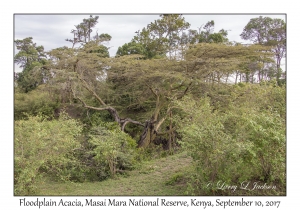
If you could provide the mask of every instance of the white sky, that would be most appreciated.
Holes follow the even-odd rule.
[[[46,51],[59,47],[66,46],[70,47],[73,45],[69,42],[65,41],[66,38],[72,38],[71,29],[75,29],[74,25],[81,23],[84,18],[88,18],[90,14],[78,15],[25,15],[17,14],[14,16],[15,20],[15,39],[23,39],[27,37],[33,37],[33,42],[37,43],[37,45],[43,45]],[[140,30],[148,24],[159,18],[159,14],[145,15],[114,15],[92,14],[93,15],[99,15],[98,23],[93,30],[93,35],[97,29],[98,30],[98,34],[107,33],[111,35],[112,39],[108,44],[110,56],[115,56],[118,47],[131,41],[134,36],[136,31]],[[251,18],[256,18],[261,15],[273,18],[279,18],[285,20],[285,14],[265,14],[246,15],[220,15],[216,14],[212,15],[198,14],[199,15],[183,14],[184,19],[191,24],[190,29],[199,30],[197,29],[209,21],[214,20],[215,22],[215,33],[222,29],[228,30],[228,37],[230,41],[247,42],[239,37],[244,28]],[[18,72],[22,70],[17,66],[16,65],[14,70]]]

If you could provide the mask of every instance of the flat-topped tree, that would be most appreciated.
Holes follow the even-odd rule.
[[[233,46],[222,44],[216,44],[202,43],[196,45],[186,52],[186,60],[177,61],[172,59],[157,59],[147,60],[141,59],[140,55],[123,56],[115,58],[103,58],[99,57],[94,53],[89,53],[82,48],[77,55],[78,60],[75,67],[75,76],[70,81],[73,96],[86,108],[98,111],[107,111],[111,116],[113,120],[119,124],[121,130],[125,131],[128,123],[143,127],[138,144],[141,147],[146,147],[153,142],[161,135],[173,136],[169,141],[174,142],[174,127],[177,123],[171,120],[171,112],[174,111],[172,104],[173,100],[179,100],[186,94],[191,93],[199,96],[201,84],[214,84],[212,83],[224,84],[223,79],[229,74],[233,73],[239,66],[242,63],[252,62],[255,56],[268,56],[269,54],[265,52],[265,47],[259,46],[243,46],[241,45]],[[136,118],[139,113],[139,119]]]
[[[241,65],[247,65],[255,61],[259,62],[263,60],[268,60],[269,62],[273,55],[269,47],[257,45],[243,46],[245,45],[230,45],[218,43],[200,43],[193,46],[187,51],[186,55],[186,59],[188,63],[189,67],[189,73],[193,74],[194,78],[202,79],[204,81],[212,84],[217,83],[219,84],[228,79],[228,76],[233,75],[237,70],[242,71]]]
[[[240,63],[250,63],[255,57],[264,56],[273,56],[265,52],[266,48],[261,46],[233,46],[222,44],[216,44],[202,43],[194,46],[186,52],[186,59],[178,61],[167,59],[144,60],[139,58],[139,55],[123,56],[113,60],[108,71],[108,75],[107,81],[112,83],[115,93],[120,96],[119,105],[129,113],[132,109],[135,114],[140,111],[145,117],[146,122],[144,131],[140,138],[139,145],[143,147],[147,146],[161,133],[167,132],[166,125],[162,126],[172,111],[172,101],[180,99],[186,94],[196,91],[199,92],[200,84],[211,84],[215,83],[222,84],[227,75],[233,73],[239,66]]]
[[[172,108],[172,100],[179,100],[185,95],[189,93],[198,94],[202,91],[199,85],[204,84],[223,83],[222,79],[232,73],[237,68],[239,63],[247,61],[248,57],[259,53],[255,47],[237,46],[212,43],[203,43],[195,45],[191,44],[190,48],[184,52],[185,56],[180,60],[165,57],[158,59],[144,59],[143,55],[131,55],[109,58],[101,56],[94,50],[97,46],[98,38],[87,43],[77,50],[72,61],[73,68],[69,69],[66,78],[73,96],[79,102],[86,108],[98,111],[107,111],[114,121],[118,123],[122,131],[126,131],[126,126],[129,123],[143,127],[138,144],[141,147],[146,147],[153,142],[159,135],[169,135],[169,149],[174,141],[174,133],[176,122],[171,120],[172,112],[177,111]],[[166,42],[165,48],[157,43],[164,43],[164,39],[169,39],[177,31],[188,27],[189,26],[180,15],[163,15],[160,19],[151,24],[136,36],[137,43],[141,43],[148,48],[153,44],[154,49],[162,47],[167,51],[170,43]],[[186,37],[188,42],[196,41],[191,37]],[[190,31],[190,35],[195,37],[194,31]]]

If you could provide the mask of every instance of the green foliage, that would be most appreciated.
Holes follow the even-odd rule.
[[[187,150],[193,158],[197,173],[193,175],[192,182],[189,190],[197,194],[211,194],[213,189],[203,187],[209,183],[215,183],[220,180],[230,184],[236,184],[245,181],[261,181],[271,183],[276,183],[282,186],[285,186],[285,144],[286,142],[284,121],[278,113],[267,110],[261,110],[249,107],[246,105],[235,106],[223,113],[217,111],[213,111],[208,98],[204,98],[197,102],[188,97],[184,101],[176,103],[178,107],[184,111],[185,115],[177,119],[181,127],[179,131],[182,136],[181,146]]]
[[[159,19],[156,20],[147,25],[147,27],[142,29],[142,31],[136,31],[137,35],[133,38],[132,42],[140,44],[145,50],[142,55],[146,55],[146,58],[160,58],[165,57],[168,52],[170,57],[172,53],[176,52],[178,47],[181,42],[182,44],[181,37],[183,32],[190,27],[189,23],[185,21],[185,19],[182,15],[176,14],[162,14]]]
[[[111,116],[108,112],[99,112],[92,110],[87,110],[87,114],[85,118],[83,120],[84,125],[85,123],[87,130],[88,133],[90,129],[94,127],[96,127],[100,124],[103,124],[103,122],[113,122],[113,120]]]
[[[90,131],[89,139],[89,143],[93,146],[92,154],[94,155],[93,159],[98,163],[96,164],[101,164],[105,163],[105,168],[103,170],[109,171],[111,176],[114,177],[116,173],[120,171],[132,169],[136,161],[136,142],[131,137],[120,130],[118,126],[114,123],[104,123],[104,125],[95,127]]]
[[[35,193],[36,183],[41,176],[40,170],[55,171],[57,176],[58,176],[62,179],[67,179],[68,174],[61,173],[62,167],[70,162],[70,158],[73,154],[74,149],[79,146],[79,142],[75,139],[79,136],[82,128],[75,120],[69,119],[66,114],[62,114],[58,120],[49,121],[40,116],[28,116],[28,120],[23,120],[15,121],[15,126],[14,155],[14,191],[15,195],[26,195]]]
[[[96,41],[92,40],[85,44],[82,50],[83,50],[88,53],[93,53],[99,57],[103,57],[103,58],[107,57],[108,59],[109,55],[108,47],[105,46],[101,44],[99,44],[99,41],[95,40]]]
[[[226,157],[234,148],[233,140],[229,135],[224,132],[224,128],[221,119],[217,113],[213,112],[208,99],[203,99],[197,102],[187,98],[182,102],[178,102],[178,106],[185,111],[186,115],[180,123],[182,127],[179,131],[183,138],[181,144],[189,153],[195,161],[198,172],[198,177],[201,179],[201,183],[205,183],[209,181],[215,181],[221,178],[228,178],[232,176],[229,168],[230,164]]]
[[[146,50],[143,45],[134,41],[131,42],[127,43],[126,43],[121,47],[119,47],[117,52],[116,55],[119,56],[129,55],[134,54],[138,54],[147,56],[147,54]]]
[[[173,185],[179,181],[179,180],[183,179],[184,175],[183,173],[176,173],[172,175],[165,183],[165,185]]]
[[[54,98],[51,98],[48,93],[40,89],[39,89],[26,93],[18,92],[18,90],[15,90],[14,101],[14,119],[17,120],[23,119],[27,119],[28,115],[33,116],[40,114],[48,118],[53,118],[55,110],[60,106],[59,102]]]
[[[224,43],[228,42],[228,38],[227,37],[228,33],[226,30],[222,29],[217,33],[213,33],[214,29],[214,26],[215,24],[213,20],[208,22],[207,22],[204,27],[204,31],[199,32],[196,37],[198,38],[198,42],[201,43]]]
[[[43,67],[47,62],[46,57],[43,46],[36,46],[36,43],[33,43],[33,37],[28,37],[22,40],[15,40],[16,49],[20,51],[14,56],[14,62],[24,69],[22,72],[16,74],[16,79],[17,85],[23,92],[28,92],[34,89],[39,85],[43,83],[48,78],[48,74],[47,70]]]
[[[265,17],[259,16],[258,18],[254,18],[249,21],[248,24],[244,27],[243,31],[240,35],[242,39],[246,40],[250,40],[254,42],[262,45],[271,46],[275,56],[276,60],[276,77],[278,84],[282,76],[281,67],[281,62],[282,58],[286,56],[286,24],[284,20],[280,19],[273,19],[269,17]]]
[[[279,114],[285,126],[286,118],[286,86],[278,86],[276,80],[272,80],[270,81],[266,81],[259,84],[253,85],[244,83],[240,83],[234,87],[230,93],[230,101],[227,105],[228,110],[234,109],[237,107],[243,107],[246,109],[252,109],[263,112],[266,111],[270,112],[273,114]]]
[[[72,48],[62,47],[49,51],[47,61],[42,46],[36,46],[31,37],[15,41],[18,51],[14,61],[22,66],[24,71],[15,75],[15,195],[26,195],[35,193],[37,180],[45,174],[55,180],[76,182],[101,181],[119,173],[123,174],[136,167],[138,160],[142,166],[143,162],[170,156],[175,150],[164,151],[159,142],[173,142],[173,149],[178,146],[176,141],[180,139],[180,150],[187,151],[194,161],[189,184],[189,194],[198,195],[223,194],[215,188],[211,189],[203,188],[205,184],[221,180],[229,184],[236,184],[245,180],[275,183],[285,188],[285,137],[286,115],[286,94],[285,79],[281,79],[280,60],[285,53],[285,23],[277,19],[273,20],[269,18],[251,20],[243,32],[243,38],[254,41],[255,45],[245,45],[229,43],[226,30],[222,29],[218,33],[214,33],[214,21],[209,21],[202,30],[188,30],[190,26],[180,14],[164,15],[136,33],[132,41],[119,48],[116,57],[110,58],[108,48],[103,44],[111,40],[110,34],[90,36],[98,21],[98,16],[85,19],[72,30]],[[175,173],[162,182],[170,187],[180,182],[186,182],[185,173]],[[57,121],[53,116],[59,107],[61,102],[73,118],[80,118],[83,127],[63,114]],[[240,84],[226,84],[230,76],[240,76]],[[142,170],[141,174],[151,174],[159,169],[153,165]],[[260,84],[248,84],[254,81],[257,72]],[[137,148],[137,141],[146,148]],[[269,30],[265,35],[263,31],[264,25]],[[81,47],[73,48],[77,43],[81,43]],[[164,170],[169,170],[170,166],[164,166]],[[275,65],[274,54],[278,60]],[[259,38],[256,32],[261,33]]]
[[[21,67],[25,68],[33,62],[36,61],[40,61],[44,58],[46,57],[44,53],[44,49],[43,46],[36,46],[36,43],[33,43],[33,39],[32,37],[28,37],[22,40],[16,40],[14,41],[17,49],[19,52],[15,55],[14,60],[15,63],[20,64],[21,64]]]
[[[83,20],[80,24],[76,25],[75,24],[76,29],[72,29],[71,32],[73,35],[73,39],[66,39],[66,41],[68,41],[72,43],[73,44],[72,48],[78,43],[86,43],[90,41],[91,39],[92,28],[94,28],[98,22],[99,16],[92,17],[94,16],[90,15],[91,16],[87,19],[83,19]],[[97,36],[94,38],[96,39],[100,38]],[[108,37],[104,35],[105,38],[109,38]],[[103,37],[99,37],[101,38],[103,38]]]

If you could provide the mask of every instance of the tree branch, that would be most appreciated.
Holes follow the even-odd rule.
[[[187,92],[192,84],[192,82],[190,82],[190,83],[187,87],[182,95],[177,98],[177,99],[181,99],[184,95],[186,95]]]
[[[75,95],[75,93],[71,87],[72,94],[73,92],[73,97],[79,100],[83,105],[83,107],[91,109],[100,111],[104,110],[108,110],[112,108],[110,107],[101,107],[103,108],[89,106],[79,97]]]
[[[135,121],[129,118],[125,118],[127,119],[121,119],[122,126],[121,129],[123,132],[127,123],[128,125],[129,122],[135,124],[140,125],[144,127],[144,126],[141,122]]]
[[[85,80],[80,77],[79,78],[82,83],[83,83],[83,87],[89,91],[100,103],[101,105],[106,106],[107,106],[101,98],[92,90],[86,82]]]
[[[157,97],[158,97],[157,93],[155,93],[152,87],[147,84],[146,84],[154,95]]]
[[[157,131],[165,120],[166,120],[167,116],[169,113],[171,109],[169,107],[167,110],[166,116],[161,119],[160,120],[156,125],[155,127],[155,131]]]
[[[71,87],[71,90],[73,94],[74,98],[78,99],[83,105],[83,107],[90,109],[96,110],[99,111],[107,110],[114,118],[117,123],[121,126],[121,130],[124,131],[126,124],[130,123],[128,122],[135,124],[140,125],[144,127],[144,125],[140,122],[133,120],[129,118],[121,119],[118,114],[117,110],[112,107],[108,106],[104,107],[97,107],[89,106],[79,97],[75,95],[75,93]]]

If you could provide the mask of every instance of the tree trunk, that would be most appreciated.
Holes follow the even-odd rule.
[[[237,84],[238,76],[238,72],[236,72],[235,84]]]
[[[138,147],[146,148],[155,138],[157,134],[157,133],[154,128],[155,128],[153,123],[150,121],[146,121],[145,125],[144,130],[141,136],[140,135],[140,140],[138,142]]]
[[[154,140],[158,134],[158,130],[165,120],[169,114],[172,119],[172,115],[169,107],[165,116],[159,119],[159,115],[162,108],[165,104],[165,98],[160,99],[160,95],[158,90],[154,91],[152,87],[149,87],[151,91],[156,98],[156,106],[153,114],[150,120],[147,120],[144,126],[141,122],[135,121],[129,118],[120,118],[120,117],[116,109],[112,107],[107,105],[97,94],[83,79],[79,77],[80,81],[81,81],[84,88],[90,92],[101,105],[103,107],[98,107],[88,106],[80,97],[76,96],[74,91],[71,86],[71,90],[74,98],[76,98],[81,101],[84,107],[90,109],[101,111],[105,110],[109,112],[110,114],[119,125],[123,132],[127,123],[131,123],[143,126],[144,130],[138,142],[138,147],[143,147],[143,148],[147,147],[150,143],[154,141]],[[171,121],[169,132],[170,132],[170,141],[169,143],[172,147],[172,142],[174,138],[172,125]],[[190,83],[187,87],[182,96],[179,97],[179,98],[184,96],[192,83]]]
[[[170,118],[169,133],[168,148],[168,150],[171,150],[173,148],[174,136],[172,122],[172,112],[170,112]]]
[[[138,143],[138,147],[142,147],[144,148],[148,146],[155,138],[157,134],[157,130],[160,126],[162,122],[163,121],[161,121],[157,123],[159,113],[161,109],[161,103],[159,95],[151,88],[150,89],[155,96],[156,96],[156,107],[152,116],[151,119],[146,121],[143,132]]]
[[[279,81],[279,80],[281,77],[281,67],[280,58],[277,58],[276,67],[277,70],[276,75],[276,79],[278,83]]]

